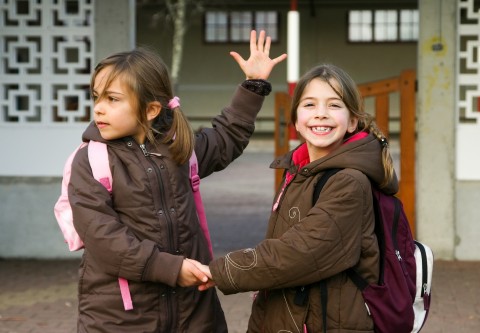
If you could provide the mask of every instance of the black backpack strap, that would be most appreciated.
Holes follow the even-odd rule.
[[[327,331],[327,309],[328,295],[327,284],[325,280],[323,280],[319,282],[321,297],[322,314],[323,332],[326,333]]]
[[[331,176],[342,170],[341,168],[336,168],[334,169],[328,169],[321,177],[315,186],[313,195],[312,200],[312,207],[318,201],[320,194],[324,186]],[[323,329],[324,333],[328,332],[327,331],[327,313],[328,293],[327,284],[325,280],[321,280],[319,284],[321,296],[322,316]]]
[[[368,286],[368,282],[360,276],[361,275],[352,268],[350,268],[346,270],[346,272],[348,276],[357,287],[360,291],[362,291]]]
[[[321,177],[315,186],[313,195],[312,200],[312,206],[314,206],[317,201],[324,186],[330,177],[343,169],[339,168],[335,168],[333,169],[328,169]]]

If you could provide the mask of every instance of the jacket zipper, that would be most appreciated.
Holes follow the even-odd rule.
[[[152,153],[147,150],[144,144],[139,144],[140,147],[144,156],[147,158],[155,171],[159,184],[160,192],[159,190],[161,204],[164,208],[164,212],[165,216],[168,233],[168,237],[167,241],[168,245],[168,251],[174,255],[176,251],[173,231],[173,224],[166,202],[164,194],[161,190],[163,186],[161,172],[158,167],[151,159],[152,156],[157,157],[163,157],[163,155],[158,153]],[[174,320],[171,316],[176,313],[173,310],[173,302],[171,294],[175,293],[174,289],[170,290],[171,288],[167,287],[165,294],[167,306],[167,318],[165,327],[167,332],[171,331]],[[172,318],[169,321],[168,318]]]
[[[168,249],[173,255],[175,252],[175,246],[173,234],[173,229],[172,225],[173,225],[165,199],[164,193],[160,190],[160,199],[161,203],[164,208],[164,213],[166,218],[168,234],[169,235],[168,240]],[[163,157],[162,154],[152,153],[148,152],[144,144],[140,144],[140,147],[145,157],[149,159],[150,163],[154,169],[158,180],[160,185],[160,189],[163,187],[162,178],[160,173],[161,173],[157,165],[151,160],[151,156],[159,157]]]

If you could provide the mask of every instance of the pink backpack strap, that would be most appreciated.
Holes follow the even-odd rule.
[[[103,143],[95,141],[90,141],[88,145],[88,152],[89,160],[94,178],[98,181],[111,193],[113,184],[112,176],[109,163],[107,145]],[[92,158],[93,155],[96,158]]]
[[[88,152],[89,160],[94,178],[100,182],[111,194],[112,191],[113,181],[109,163],[107,145],[103,143],[95,141],[90,141],[88,145]],[[133,309],[133,305],[129,288],[128,281],[129,280],[119,277],[118,280],[125,311],[131,310]],[[94,156],[96,158],[90,158]]]
[[[205,212],[203,203],[199,189],[200,185],[200,178],[198,175],[198,161],[196,156],[195,151],[193,151],[189,161],[190,169],[190,179],[193,193],[196,206],[197,214],[200,222],[200,226],[204,234],[207,241],[211,257],[213,259],[213,250],[209,231]]]
[[[71,207],[68,198],[68,187],[71,175],[71,165],[73,160],[79,149],[83,148],[87,144],[83,141],[68,157],[64,167],[62,181],[61,194],[54,207],[54,213],[62,233],[70,251],[77,251],[83,248],[84,244],[73,226],[73,219]]]

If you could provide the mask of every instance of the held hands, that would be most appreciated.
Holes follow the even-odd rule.
[[[199,262],[195,260],[186,258],[183,262],[177,281],[177,285],[182,286],[180,287],[198,286],[198,290],[203,291],[208,289],[214,286],[215,284],[211,278],[211,274],[208,266],[204,265]]]
[[[247,79],[260,79],[267,80],[274,66],[286,59],[287,54],[283,54],[280,56],[273,59],[270,59],[269,55],[271,43],[271,38],[262,30],[259,35],[257,43],[257,34],[255,30],[252,30],[250,37],[250,56],[247,61],[241,57],[237,52],[232,51],[230,54],[235,60],[245,74]]]

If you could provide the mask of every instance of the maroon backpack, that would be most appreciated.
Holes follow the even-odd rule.
[[[433,253],[427,245],[414,240],[402,203],[397,197],[384,193],[372,185],[372,190],[375,218],[375,229],[380,251],[380,271],[378,282],[369,284],[352,267],[345,272],[361,291],[368,311],[373,320],[375,333],[400,333],[419,332],[425,323],[429,311],[431,296],[431,283],[433,267]],[[330,177],[342,169],[331,169],[326,171],[315,186],[313,198],[313,205],[317,202],[323,187]],[[321,290],[324,332],[326,332],[326,318],[327,290],[325,281],[320,281]]]

